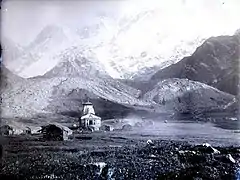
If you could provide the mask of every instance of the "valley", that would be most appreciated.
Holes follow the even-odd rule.
[[[1,179],[86,179],[143,179],[147,178],[158,179],[190,179],[194,178],[213,179],[234,179],[238,176],[239,150],[239,132],[219,129],[208,123],[171,122],[165,123],[159,122],[156,126],[145,129],[136,129],[131,131],[115,132],[97,132],[85,134],[74,134],[71,140],[63,142],[59,141],[42,141],[40,136],[35,135],[15,136],[6,137],[4,146],[5,152],[4,156],[2,160],[0,175]],[[202,145],[206,141],[219,151],[219,154],[212,153],[211,149],[207,149]],[[236,160],[236,164],[226,158],[228,153]],[[149,138],[154,145],[148,145]]]
[[[239,95],[240,41],[239,30],[232,34],[221,31],[196,31],[200,26],[192,27],[196,32],[188,31],[192,19],[181,24],[165,21],[161,14],[166,9],[158,7],[152,7],[115,16],[103,13],[90,18],[89,22],[81,25],[81,17],[74,27],[61,23],[44,23],[34,37],[25,46],[15,42],[13,36],[2,37],[1,82],[1,105],[0,123],[1,127],[0,146],[0,179],[98,179],[116,180],[121,179],[191,179],[195,180],[236,179],[240,177],[240,159],[239,136],[240,130]],[[56,139],[49,138],[54,133],[58,134]],[[86,106],[89,112],[84,113]],[[191,12],[184,8],[184,12]],[[167,13],[167,17],[174,17]],[[95,129],[96,123],[100,126]]]

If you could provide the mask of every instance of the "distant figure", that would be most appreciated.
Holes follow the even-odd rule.
[[[166,102],[164,98],[163,97],[162,104],[163,105],[165,105]]]
[[[181,103],[181,99],[182,98],[178,97],[178,102]]]

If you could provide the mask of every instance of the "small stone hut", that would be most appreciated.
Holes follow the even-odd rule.
[[[103,124],[100,128],[100,130],[105,131],[113,131],[114,129],[114,127],[113,126],[104,124],[104,126]]]
[[[0,127],[0,135],[5,135],[6,136],[15,134],[14,133],[14,131],[12,127],[8,125],[4,125]]]
[[[42,127],[41,131],[43,135],[43,139],[45,140],[52,141],[59,141],[68,140],[70,135],[72,135],[72,129],[71,131],[68,127],[55,123],[54,124],[50,124],[46,126],[42,126]]]

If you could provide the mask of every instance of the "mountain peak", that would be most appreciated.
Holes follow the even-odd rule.
[[[44,77],[69,76],[73,77],[76,76],[82,76],[86,77],[91,76],[95,76],[99,74],[106,76],[107,74],[103,66],[99,61],[94,58],[88,57],[83,54],[81,50],[77,47],[73,47],[64,51],[59,55],[58,55],[57,59],[59,59],[59,63],[49,71],[48,72],[44,74]]]

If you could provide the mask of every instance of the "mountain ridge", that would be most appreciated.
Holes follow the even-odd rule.
[[[167,79],[160,81],[150,90],[144,94],[143,99],[153,100],[155,102],[174,109],[177,113],[202,113],[207,111],[218,110],[223,110],[230,102],[234,102],[235,98],[234,96],[207,85],[200,82],[193,81],[186,79],[170,78],[172,79]]]
[[[201,82],[217,88],[220,90],[236,95],[239,93],[239,77],[240,45],[240,41],[239,36],[234,35],[232,36],[222,36],[214,37],[210,38],[204,42],[202,46],[198,47],[192,56],[186,57],[181,60],[175,64],[171,65],[164,69],[159,71],[152,76],[151,80],[154,81],[160,80],[168,78],[187,78],[187,79]]]
[[[58,66],[56,66],[43,76],[39,76],[36,78],[31,78],[23,83],[16,85],[8,91],[4,91],[3,95],[2,114],[3,117],[13,116],[20,117],[31,117],[38,114],[47,114],[49,113],[56,114],[67,111],[72,112],[79,112],[81,96],[72,97],[71,92],[77,89],[81,89],[86,91],[91,94],[102,99],[99,103],[104,101],[104,99],[115,104],[116,108],[118,106],[126,109],[130,109],[134,107],[144,107],[149,108],[151,104],[138,99],[137,99],[139,91],[131,87],[129,87],[111,78],[110,76],[99,73],[97,77],[95,73],[90,73],[88,68],[78,68],[83,64],[73,57],[73,59],[61,59]],[[69,67],[65,62],[71,62]],[[72,62],[75,62],[76,67],[73,66]],[[90,70],[94,72],[94,67]],[[60,97],[62,97],[62,101],[59,101]],[[63,105],[64,102],[69,104]],[[90,62],[86,58],[85,61]],[[73,98],[73,100],[69,99]]]

